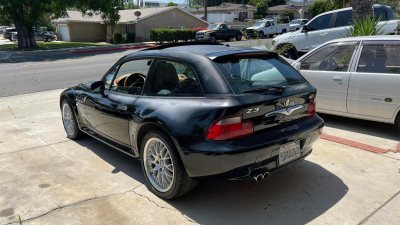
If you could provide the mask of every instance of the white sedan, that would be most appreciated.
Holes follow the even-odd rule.
[[[292,66],[298,70],[311,84],[317,88],[317,111],[323,113],[387,123],[396,124],[400,127],[400,37],[396,36],[371,36],[369,37],[358,37],[337,39],[327,42],[316,48],[292,63]]]

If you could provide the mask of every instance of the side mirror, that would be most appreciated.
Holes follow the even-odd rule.
[[[297,62],[292,65],[297,71],[300,71],[301,67],[301,62]]]
[[[101,96],[99,97],[105,97],[104,90],[105,92],[105,86],[103,81],[96,81],[91,84],[90,89],[91,93],[98,94]]]
[[[303,33],[307,33],[309,30],[309,29],[308,25],[304,25],[301,32]]]

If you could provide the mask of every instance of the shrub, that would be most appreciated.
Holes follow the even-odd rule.
[[[116,44],[121,44],[122,42],[122,35],[119,33],[115,33],[113,36],[113,43]]]
[[[316,1],[310,8],[311,13],[312,11],[312,16],[314,17],[322,13],[327,12],[338,8],[337,7],[335,4],[325,1]]]
[[[261,15],[255,14],[254,16],[254,20],[261,19],[263,19],[263,16]]]
[[[342,35],[342,37],[350,37],[363,36],[367,36],[384,35],[383,31],[381,31],[381,30],[386,23],[379,27],[378,28],[378,24],[381,20],[382,16],[376,19],[376,18],[369,15],[367,15],[363,17],[361,22],[354,20],[351,22],[353,23],[349,30],[346,30],[346,35]]]
[[[127,42],[130,43],[135,43],[136,34],[134,33],[127,32]]]
[[[195,38],[196,32],[195,30],[189,29],[152,29],[151,31],[150,38],[151,40],[162,44],[165,42],[169,42],[186,41],[192,40]]]
[[[294,18],[294,12],[289,10],[286,10],[281,12],[280,13],[279,15],[282,17],[285,16],[288,16],[290,20],[293,20]]]

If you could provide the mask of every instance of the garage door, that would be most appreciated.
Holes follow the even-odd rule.
[[[69,27],[67,26],[59,26],[59,33],[61,41],[70,41],[69,31]]]

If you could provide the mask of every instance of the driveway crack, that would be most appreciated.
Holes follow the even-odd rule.
[[[395,194],[389,199],[371,213],[364,219],[357,225],[362,225],[366,223],[371,218],[379,211],[391,201],[400,194],[400,191],[399,191]]]
[[[142,186],[144,183],[142,182],[141,184],[134,188],[130,190],[118,193],[115,193],[101,196],[97,197],[98,196],[91,198],[85,199],[74,203],[58,207],[51,210],[47,212],[37,216],[22,220],[22,225],[23,223],[24,222],[29,221],[40,218],[47,215],[59,210],[69,207],[77,205],[84,202],[100,199],[105,198],[112,196],[123,195],[130,192],[134,192],[134,190]],[[12,222],[8,223],[8,225],[13,224],[20,224],[19,220],[15,222]]]
[[[148,197],[139,193],[134,190],[133,189],[133,193],[135,193],[137,195],[146,199],[150,202],[157,206],[158,207],[164,209],[166,209],[179,212],[185,219],[192,223],[197,223],[197,222],[191,219],[183,213],[178,210],[174,208],[170,208],[162,206],[158,204],[154,201],[152,200]]]

